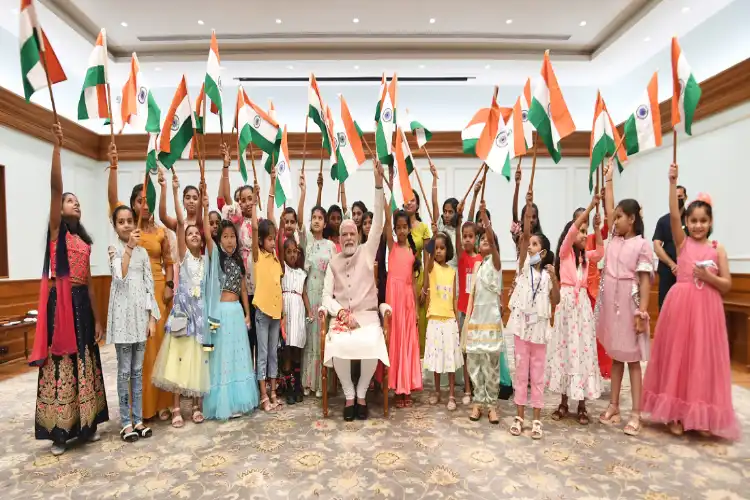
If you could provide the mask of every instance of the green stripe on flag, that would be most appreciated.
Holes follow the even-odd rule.
[[[160,124],[161,118],[161,114],[160,109],[157,104],[155,100],[151,91],[148,92],[147,121],[145,127],[146,132],[159,133],[161,128]]]
[[[319,110],[312,105],[308,105],[308,115],[319,128],[320,129],[323,140],[322,142],[324,147],[329,155],[331,154],[331,146],[326,127],[322,117],[320,114]]]
[[[85,90],[92,87],[96,87],[98,85],[106,84],[104,66],[96,66],[88,68],[84,81],[78,105],[78,120],[84,120],[89,118],[86,103],[85,94]]]
[[[554,143],[552,133],[551,122],[546,110],[538,100],[534,96],[528,114],[528,119],[534,126],[537,131],[538,136],[542,139],[555,163],[559,162],[561,158],[561,154],[557,149],[558,145]]]
[[[339,149],[337,149],[336,153],[337,161],[336,165],[337,175],[337,180],[341,183],[345,182],[349,178],[349,173],[343,158]]]
[[[379,100],[376,105],[376,107],[374,121],[377,122],[380,120],[381,105],[381,101]]]
[[[157,173],[158,171],[157,157],[156,150],[152,150],[147,153],[146,165],[147,171],[151,173]]]
[[[222,114],[222,104],[221,93],[219,88],[216,82],[212,79],[208,73],[207,73],[205,77],[205,95],[210,99],[212,104],[217,107],[219,116],[223,115]]]
[[[462,141],[463,151],[466,154],[476,156],[476,146],[479,139],[467,139]]]
[[[391,166],[394,162],[393,155],[388,153],[388,147],[387,145],[391,138],[386,139],[384,130],[381,122],[378,122],[376,133],[376,153],[381,164]]]
[[[28,73],[38,64],[40,63],[39,46],[35,31],[33,36],[28,38],[21,48],[20,53],[20,58],[22,78],[24,89],[25,98],[28,103],[35,90],[31,83],[27,78]]]
[[[626,151],[628,155],[634,155],[640,151],[640,147],[638,139],[638,132],[636,122],[636,118],[634,114],[631,114],[624,125],[624,139],[626,147]]]
[[[183,152],[190,142],[194,135],[194,132],[191,121],[187,120],[183,122],[183,123],[177,133],[170,139],[170,153],[160,152],[158,156],[160,162],[166,167],[171,169],[176,161],[180,159]]]
[[[238,141],[239,145],[240,171],[244,183],[247,183],[248,176],[247,175],[247,167],[246,163],[245,154],[247,148],[252,138],[252,134],[250,130],[250,126],[251,125],[247,124],[242,127],[242,129],[239,133]]]
[[[501,174],[505,177],[507,181],[510,181],[511,175],[511,170],[510,155],[509,153],[506,157],[505,162],[502,169]]]
[[[277,208],[282,206],[286,201],[286,196],[284,192],[283,188],[279,179],[277,178],[275,181],[275,199]]]
[[[692,124],[695,112],[702,93],[702,91],[695,78],[692,72],[685,85],[683,98],[685,115],[684,120],[684,124],[685,130],[688,135],[692,135]]]
[[[591,159],[589,181],[589,191],[591,192],[594,187],[594,182],[593,178],[597,170],[607,156],[612,156],[616,147],[613,138],[604,133],[594,147],[591,155]]]
[[[281,129],[278,129],[276,137],[274,141],[275,142],[271,142],[258,131],[253,127],[251,127],[252,139],[252,143],[257,146],[262,150],[270,154],[276,151],[281,140]]]
[[[151,175],[147,175],[147,182],[146,193],[147,203],[149,210],[151,214],[155,213],[156,203],[156,192],[155,188],[151,179]]]

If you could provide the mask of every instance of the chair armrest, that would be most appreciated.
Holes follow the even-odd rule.
[[[385,318],[387,314],[389,317],[392,313],[392,309],[390,305],[386,303],[382,303],[379,307],[379,311],[381,315],[381,317]]]

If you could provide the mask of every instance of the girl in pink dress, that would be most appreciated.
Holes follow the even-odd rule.
[[[678,253],[677,283],[671,288],[661,309],[656,328],[652,356],[645,375],[642,403],[643,412],[650,414],[652,420],[667,423],[674,434],[679,435],[685,430],[694,430],[728,439],[736,440],[740,439],[740,430],[732,402],[729,350],[722,296],[731,289],[731,277],[726,252],[723,246],[709,240],[713,222],[711,201],[709,195],[700,195],[685,208],[685,217],[689,238],[682,230],[676,190],[678,173],[676,164],[670,167],[670,219],[673,237]]]
[[[614,208],[614,196],[612,180],[613,169],[609,163],[607,173],[605,202],[607,206],[607,225],[613,228],[612,238],[607,248],[601,282],[601,288],[595,310],[597,337],[606,352],[612,359],[610,403],[606,411],[599,416],[599,421],[604,424],[617,424],[621,421],[619,405],[620,391],[626,362],[628,366],[632,396],[632,407],[630,419],[624,429],[626,435],[637,436],[641,428],[639,407],[642,387],[642,378],[640,362],[648,359],[650,330],[648,316],[649,295],[654,271],[654,258],[650,243],[643,238],[644,227],[639,204],[635,199],[624,199]]]
[[[414,390],[422,390],[422,373],[420,355],[419,335],[417,325],[417,281],[414,276],[421,271],[421,264],[417,256],[416,246],[410,232],[409,215],[400,209],[393,216],[396,238],[394,242],[392,230],[385,231],[389,251],[388,274],[386,289],[386,302],[393,307],[389,351],[390,364],[389,375],[389,387],[395,390],[397,395],[403,395],[402,399],[397,401],[397,407],[410,407],[412,403],[410,393]]]

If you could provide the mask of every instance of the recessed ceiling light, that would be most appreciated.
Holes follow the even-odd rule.
[[[198,24],[200,25],[204,25],[204,21],[202,20],[198,20]]]
[[[485,69],[490,69],[491,67],[488,63],[486,66],[485,64]]]
[[[649,42],[651,39],[652,38],[648,36],[644,38],[644,42]]]
[[[276,24],[281,24],[282,22],[282,20],[278,18],[275,20]]]
[[[160,67],[155,67],[154,70],[158,72],[162,70],[162,68]]]
[[[128,27],[128,23],[126,22],[122,22],[120,23],[122,27]]]
[[[506,24],[511,24],[513,23],[513,19],[507,19],[506,22]]]
[[[295,68],[291,65],[289,65],[288,64],[287,69],[292,70]]]
[[[356,70],[358,70],[359,69],[359,65],[355,65],[354,68]]]
[[[587,22],[584,20],[579,23],[579,26],[583,27],[587,25]]]
[[[425,65],[421,64],[419,65],[419,69],[424,69],[425,67]]]
[[[359,18],[354,18],[353,21],[354,24],[359,23]]]
[[[681,11],[684,14],[690,12],[690,7],[686,6],[682,8]]]
[[[429,21],[430,24],[434,24],[436,21],[436,19],[434,18],[430,18]]]

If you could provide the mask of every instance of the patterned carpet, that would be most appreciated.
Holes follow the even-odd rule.
[[[546,435],[542,441],[533,442],[528,435],[513,438],[507,431],[515,411],[509,402],[501,402],[503,420],[498,428],[485,420],[470,423],[464,406],[455,412],[426,405],[426,395],[418,395],[414,409],[393,411],[390,419],[383,420],[380,406],[372,404],[372,418],[365,422],[344,423],[340,418],[342,398],[335,398],[331,418],[322,421],[318,401],[312,398],[274,415],[258,413],[225,423],[209,422],[176,430],[163,423],[154,424],[154,437],[131,445],[120,441],[118,421],[103,425],[101,442],[74,447],[58,459],[48,452],[49,444],[33,440],[33,416],[36,373],[28,373],[0,384],[0,450],[0,499],[128,499],[132,498],[219,499],[424,499],[637,499],[660,500],[683,499],[736,500],[750,497],[750,452],[746,439],[735,445],[694,436],[674,437],[661,426],[646,426],[638,438],[626,437],[620,430],[595,423],[583,428],[571,419],[553,423],[549,416],[557,401],[549,395],[543,418]],[[117,415],[114,349],[105,347],[102,354],[111,415]],[[750,391],[734,387],[734,399],[746,437],[750,429]],[[605,408],[604,400],[590,407],[593,417]]]

